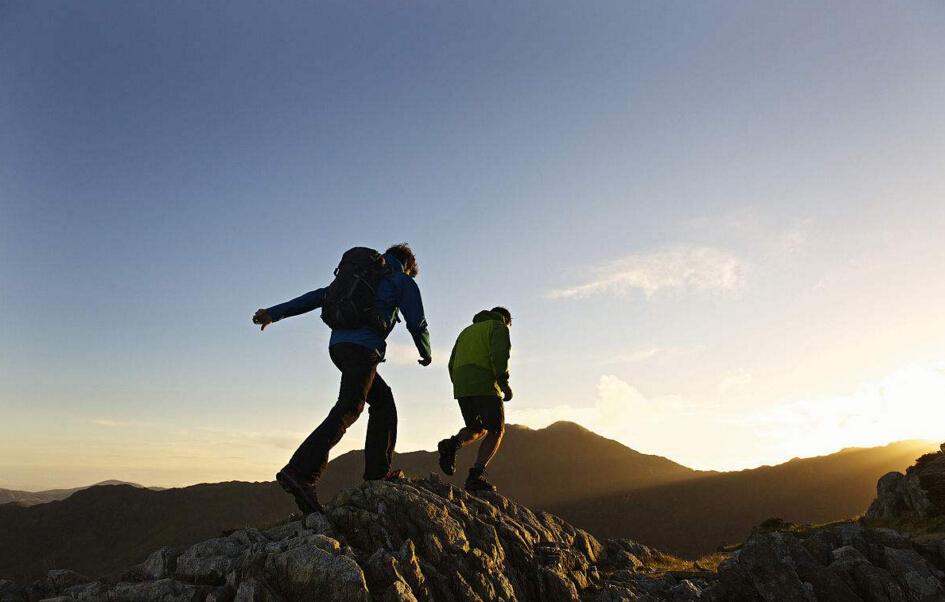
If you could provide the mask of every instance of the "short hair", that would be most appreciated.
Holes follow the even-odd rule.
[[[511,312],[506,308],[501,306],[495,306],[491,311],[498,314],[502,315],[505,319],[506,324],[510,324],[512,320]]]
[[[387,249],[386,253],[391,255],[398,259],[403,264],[405,273],[410,276],[414,277],[418,275],[419,269],[415,255],[407,242],[392,245]]]

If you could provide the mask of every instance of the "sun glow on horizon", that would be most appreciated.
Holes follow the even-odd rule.
[[[641,452],[663,456],[695,469],[731,471],[783,463],[792,459],[826,455],[851,447],[876,447],[903,440],[945,441],[945,366],[944,362],[931,365],[915,365],[902,368],[875,382],[860,383],[849,395],[795,401],[743,414],[723,404],[697,404],[677,395],[647,397],[631,384],[613,375],[602,375],[598,383],[598,399],[592,407],[561,405],[546,409],[509,410],[509,420],[534,428],[542,428],[560,420],[572,421]],[[729,451],[728,456],[706,455],[706,449]],[[728,433],[719,441],[719,433]]]
[[[851,395],[817,400],[806,400],[760,412],[749,418],[756,425],[776,425],[770,432],[786,455],[789,446],[795,456],[814,456],[824,452],[825,442],[838,442],[843,447],[874,447],[896,441],[914,439],[941,441],[945,438],[945,365],[940,364],[933,366],[908,366],[888,375],[880,381],[872,383],[861,383]]]

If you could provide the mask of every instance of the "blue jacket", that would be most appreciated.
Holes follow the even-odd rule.
[[[388,327],[386,333],[382,334],[367,327],[349,330],[332,330],[329,346],[341,343],[353,343],[372,349],[382,360],[386,351],[386,338],[400,320],[399,311],[403,312],[407,328],[412,337],[422,359],[431,358],[430,338],[419,289],[414,279],[405,273],[402,263],[390,254],[384,254],[385,261],[392,269],[392,273],[385,275],[380,281],[375,299],[374,313],[379,316]],[[309,312],[322,306],[325,288],[320,288],[284,303],[271,307],[266,310],[274,322],[290,317]]]

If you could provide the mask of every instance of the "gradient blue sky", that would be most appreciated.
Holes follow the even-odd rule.
[[[35,489],[119,478],[160,486],[229,479],[268,480],[334,401],[338,377],[326,353],[327,331],[315,314],[287,320],[261,333],[249,323],[252,312],[326,284],[344,248],[409,240],[419,256],[421,285],[437,357],[428,369],[417,367],[407,332],[395,330],[390,361],[380,369],[394,389],[402,417],[399,450],[430,449],[461,422],[444,364],[454,337],[478,309],[505,303],[515,316],[509,421],[540,427],[559,419],[575,420],[625,444],[700,468],[734,469],[910,437],[945,439],[945,241],[945,5],[937,1],[889,2],[332,2],[263,4],[243,2],[127,2],[38,3],[1,0],[0,9],[0,298],[6,317],[0,346],[0,487]],[[361,447],[366,420],[360,421],[337,451]]]

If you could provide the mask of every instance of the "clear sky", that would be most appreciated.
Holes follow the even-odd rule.
[[[945,4],[937,0],[897,3],[876,1],[466,2],[0,2],[0,300],[5,318],[0,342],[0,487],[38,489],[116,478],[166,486],[206,481],[271,479],[305,435],[325,416],[337,393],[337,373],[327,355],[327,329],[315,313],[283,321],[261,333],[249,322],[254,311],[325,285],[346,247],[409,241],[416,251],[435,353],[434,365],[422,369],[402,326],[391,335],[391,358],[381,369],[399,401],[401,451],[432,448],[461,424],[445,367],[452,341],[477,310],[504,303],[514,314],[510,421],[538,428],[560,419],[573,420],[631,447],[700,468],[735,469],[906,438],[945,439],[945,35]],[[362,447],[366,415],[335,450]]]

